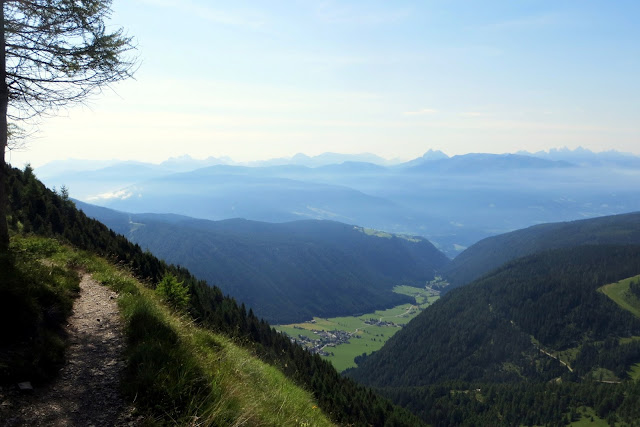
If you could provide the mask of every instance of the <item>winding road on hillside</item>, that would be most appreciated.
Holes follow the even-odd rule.
[[[67,324],[68,344],[66,362],[57,379],[50,384],[26,394],[15,394],[3,403],[0,421],[1,426],[121,426],[136,425],[139,420],[134,419],[132,407],[127,405],[119,392],[119,381],[125,366],[123,351],[125,346],[121,321],[116,302],[117,294],[106,287],[101,285],[88,274],[83,274],[80,286],[80,294],[74,304],[74,311]]]
[[[573,372],[573,368],[566,362],[562,360],[557,356],[547,351],[540,347],[536,347],[539,351],[549,357],[554,359],[564,366],[571,372]]]

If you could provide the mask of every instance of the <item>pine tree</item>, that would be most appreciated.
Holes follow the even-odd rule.
[[[46,113],[55,113],[59,108],[83,101],[90,95],[106,85],[132,76],[135,60],[126,57],[133,47],[131,38],[124,35],[122,28],[110,33],[105,26],[105,21],[110,15],[111,0],[0,0],[0,13],[3,25],[0,52],[0,253],[7,250],[9,237],[6,219],[7,211],[6,178],[8,173],[5,156],[8,147],[9,127],[13,122],[28,120]]]

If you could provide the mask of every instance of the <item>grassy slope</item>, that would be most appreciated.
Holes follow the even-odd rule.
[[[593,427],[605,427],[610,425],[607,421],[600,418],[592,408],[587,407],[583,407],[578,411],[580,418],[568,425],[575,427],[582,427],[586,426]]]
[[[135,279],[127,272],[112,265],[106,261],[84,252],[80,252],[43,238],[19,238],[21,246],[28,248],[37,259],[45,259],[57,268],[66,269],[79,267],[92,273],[96,279],[110,286],[120,294],[118,302],[126,324],[128,368],[123,384],[124,391],[152,421],[182,424],[201,423],[208,425],[332,425],[319,409],[309,393],[301,389],[274,367],[264,363],[226,337],[195,326],[188,317],[172,310],[163,304],[158,295]],[[47,252],[38,252],[40,247],[47,247]]]
[[[67,318],[71,314],[73,302],[79,291],[79,275],[75,272],[42,262],[41,259],[55,252],[58,245],[50,241],[36,241],[29,244],[13,239],[10,255],[0,255],[0,325],[11,325],[11,327],[2,327],[0,333],[0,383],[23,381],[26,377],[36,384],[46,381],[54,376],[63,363],[65,346],[63,328]]]
[[[632,281],[640,280],[640,275],[632,277],[614,283],[608,284],[600,288],[599,291],[601,291],[622,308],[630,312],[640,319],[640,300],[632,294],[629,289],[629,286]]]
[[[640,363],[633,365],[629,373],[630,378],[636,381],[639,381],[640,379]]]
[[[629,289],[629,286],[632,281],[636,281],[640,279],[640,275],[636,276],[603,286],[599,290],[607,296],[622,308],[632,313],[637,317],[640,317],[640,300],[631,293]],[[631,367],[628,373],[629,377],[633,380],[640,380],[640,362]]]

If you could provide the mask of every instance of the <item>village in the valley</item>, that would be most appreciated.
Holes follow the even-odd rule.
[[[287,335],[290,339],[312,352],[325,358],[333,363],[340,371],[355,366],[355,358],[364,354],[368,354],[381,348],[385,342],[425,308],[437,300],[440,294],[440,289],[445,283],[439,276],[419,288],[406,285],[399,285],[393,288],[394,292],[412,297],[413,301],[390,308],[369,313],[343,317],[327,318],[314,318],[305,322],[293,324],[276,326],[277,330]]]
[[[307,329],[297,326],[293,328],[305,331],[308,335],[310,331],[314,337],[312,338],[299,333],[297,337],[291,337],[291,340],[296,342],[306,348],[311,352],[323,356],[328,356],[332,355],[332,351],[326,350],[341,344],[348,344],[350,339],[359,339],[362,337],[358,334],[359,328],[352,332],[337,330],[327,331],[323,330]],[[404,325],[388,321],[372,318],[364,321],[365,325],[376,326],[396,327],[400,328]],[[310,320],[309,323],[316,323],[316,320]]]

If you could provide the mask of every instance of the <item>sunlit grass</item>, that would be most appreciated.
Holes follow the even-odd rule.
[[[569,426],[579,427],[583,426],[596,427],[603,427],[611,425],[607,421],[603,419],[598,416],[593,408],[587,407],[581,407],[578,411],[580,419],[570,423]]]
[[[611,370],[599,367],[589,373],[588,376],[598,381],[604,381],[619,382],[621,381]]]
[[[628,373],[629,377],[633,380],[637,381],[640,380],[640,362],[632,366],[631,366],[631,367]]]
[[[196,326],[188,316],[167,307],[156,293],[136,280],[125,270],[116,268],[105,260],[80,251],[68,249],[55,253],[55,262],[82,268],[92,273],[94,278],[119,293],[118,303],[126,325],[128,367],[122,389],[150,420],[168,424],[230,426],[253,425],[292,426],[321,426],[332,425],[309,393],[299,388],[277,369],[260,361],[247,350],[237,345],[227,337]]]
[[[630,312],[640,319],[640,300],[630,292],[629,286],[632,281],[640,280],[640,275],[633,277],[618,281],[619,282],[608,284],[598,289],[601,291],[622,308]]]

